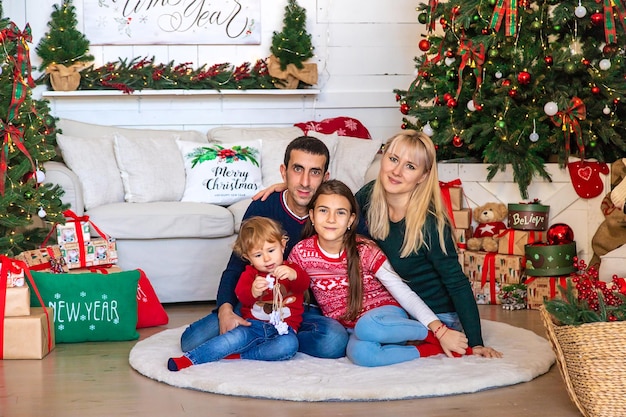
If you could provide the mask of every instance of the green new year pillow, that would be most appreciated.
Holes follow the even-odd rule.
[[[33,271],[32,276],[46,306],[52,307],[54,311],[55,338],[57,343],[67,343],[93,341],[112,341],[133,340],[139,337],[136,330],[137,320],[137,290],[140,272],[136,270],[107,274],[88,273],[72,274],[55,274]],[[31,290],[31,306],[40,306],[35,294]]]

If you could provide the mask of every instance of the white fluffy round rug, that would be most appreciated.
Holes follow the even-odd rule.
[[[145,376],[173,386],[220,394],[295,401],[369,401],[406,399],[469,393],[528,381],[547,372],[555,361],[555,356],[547,340],[530,331],[498,322],[482,320],[485,343],[504,353],[503,359],[487,359],[475,356],[448,358],[444,354],[385,367],[370,368],[356,366],[347,359],[320,359],[299,353],[293,359],[282,362],[268,362],[245,360],[226,360],[189,367],[178,372],[170,372],[166,366],[168,358],[182,355],[179,342],[184,327],[166,330],[137,343],[130,352],[129,361],[132,367]]]

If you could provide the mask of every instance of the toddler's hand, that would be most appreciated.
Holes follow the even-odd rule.
[[[295,270],[292,268],[288,266],[284,265],[279,265],[281,266],[276,267],[273,273],[277,280],[288,279],[293,281],[297,278],[297,274]]]

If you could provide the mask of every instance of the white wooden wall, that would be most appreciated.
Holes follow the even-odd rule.
[[[320,91],[304,114],[300,105],[292,109],[288,106],[281,106],[276,118],[268,118],[267,114],[255,115],[259,107],[258,100],[237,100],[238,109],[245,114],[236,120],[242,124],[255,125],[273,123],[289,124],[338,116],[349,116],[361,120],[375,137],[387,138],[399,130],[402,116],[395,101],[394,88],[407,88],[414,76],[414,57],[421,53],[418,48],[419,32],[423,26],[417,23],[416,0],[395,0],[388,2],[377,0],[298,0],[299,4],[307,9],[307,30],[312,36],[316,56],[310,61],[318,64],[320,78],[317,87]],[[92,46],[90,51],[99,65],[122,58],[148,57],[155,56],[157,62],[192,62],[195,67],[226,62],[236,65],[246,62],[252,62],[270,55],[271,37],[273,32],[282,30],[286,0],[263,0],[261,13],[262,45],[174,45]],[[32,59],[35,68],[41,62],[34,51],[41,38],[47,31],[53,6],[62,0],[3,0],[4,15],[22,27],[28,22],[33,30]],[[79,23],[78,29],[84,32],[82,21],[84,2],[98,0],[73,0]],[[207,124],[220,124],[220,119],[203,121]],[[274,97],[266,101],[281,101]],[[107,114],[100,112],[101,120]]]

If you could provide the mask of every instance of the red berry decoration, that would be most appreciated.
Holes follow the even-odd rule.
[[[400,112],[405,115],[409,114],[410,106],[405,102],[401,104],[400,108]]]
[[[569,225],[562,223],[558,223],[553,225],[548,229],[547,234],[547,240],[549,244],[554,245],[558,245],[572,243],[574,240],[574,235],[573,231]]]
[[[526,71],[522,71],[518,74],[517,79],[520,85],[528,85],[531,81],[531,74]]]
[[[552,56],[546,56],[545,58],[544,56],[544,61],[547,66],[552,66],[553,62],[553,60]]]
[[[603,54],[611,56],[611,55],[615,54],[618,50],[618,46],[615,44],[607,44],[602,48]]]
[[[463,141],[461,137],[458,135],[454,135],[452,140],[453,146],[457,147],[457,148],[462,146],[463,145]]]
[[[458,104],[457,100],[453,98],[450,98],[446,103],[447,107],[452,108],[456,108]]]
[[[430,50],[431,44],[427,39],[423,39],[419,42],[418,46],[421,51],[426,52]]]
[[[596,12],[591,15],[590,19],[593,25],[598,26],[602,25],[604,22],[604,17],[602,13],[598,12]]]

